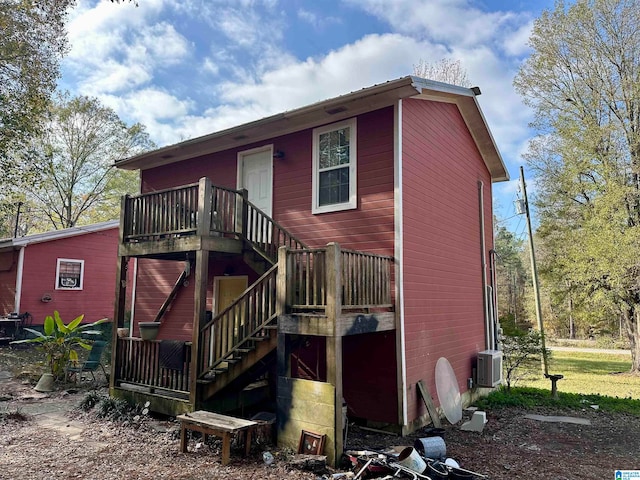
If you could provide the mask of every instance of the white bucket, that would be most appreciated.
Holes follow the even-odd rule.
[[[425,471],[427,466],[425,461],[421,457],[416,450],[412,447],[408,447],[401,451],[398,457],[398,464],[418,473],[421,473]]]

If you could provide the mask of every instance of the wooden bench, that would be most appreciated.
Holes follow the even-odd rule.
[[[246,432],[245,437],[245,455],[248,455],[250,451],[252,434],[254,430],[260,423],[206,411],[196,411],[175,417],[181,422],[180,449],[182,453],[188,452],[187,445],[187,430],[197,431],[203,433],[205,442],[208,435],[212,435],[222,438],[222,465],[227,465],[230,460],[230,453],[231,439],[232,435],[241,432]]]

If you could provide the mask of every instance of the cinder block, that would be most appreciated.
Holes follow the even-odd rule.
[[[464,431],[469,431],[482,432],[487,421],[486,416],[486,412],[482,411],[475,411],[472,416],[470,421],[464,422],[460,428]]]

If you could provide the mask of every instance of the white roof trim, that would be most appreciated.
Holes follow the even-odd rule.
[[[97,232],[119,227],[119,220],[111,220],[113,221],[102,222],[84,226],[73,227],[65,229],[36,234],[10,239],[0,240],[0,249],[11,247],[20,247],[35,243],[39,243],[91,233]]]

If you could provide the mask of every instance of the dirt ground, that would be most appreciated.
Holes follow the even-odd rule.
[[[56,391],[50,394],[40,394],[34,391],[29,375],[15,375],[11,361],[0,346],[0,479],[174,479],[178,480],[221,479],[319,479],[324,473],[303,472],[293,467],[290,461],[295,455],[264,443],[254,444],[251,455],[244,459],[237,450],[232,453],[232,463],[223,467],[220,463],[220,442],[216,440],[206,444],[192,438],[187,455],[178,453],[178,424],[170,419],[146,419],[137,426],[102,420],[74,408],[87,392],[80,389]],[[579,412],[556,409],[529,411],[512,408],[487,412],[488,423],[482,433],[463,432],[458,425],[445,425],[444,438],[448,457],[454,458],[463,468],[483,474],[492,479],[613,479],[615,469],[640,469],[638,442],[640,438],[640,418],[603,412],[587,406]],[[426,436],[424,431],[402,437],[371,431],[350,424],[346,446],[351,449],[384,451],[393,446],[412,445],[416,439]],[[543,422],[523,418],[530,413],[545,415],[566,415],[589,420],[591,425]],[[262,453],[269,450],[276,457],[272,466],[264,465]],[[349,469],[325,471],[324,478],[331,478],[331,474]]]

